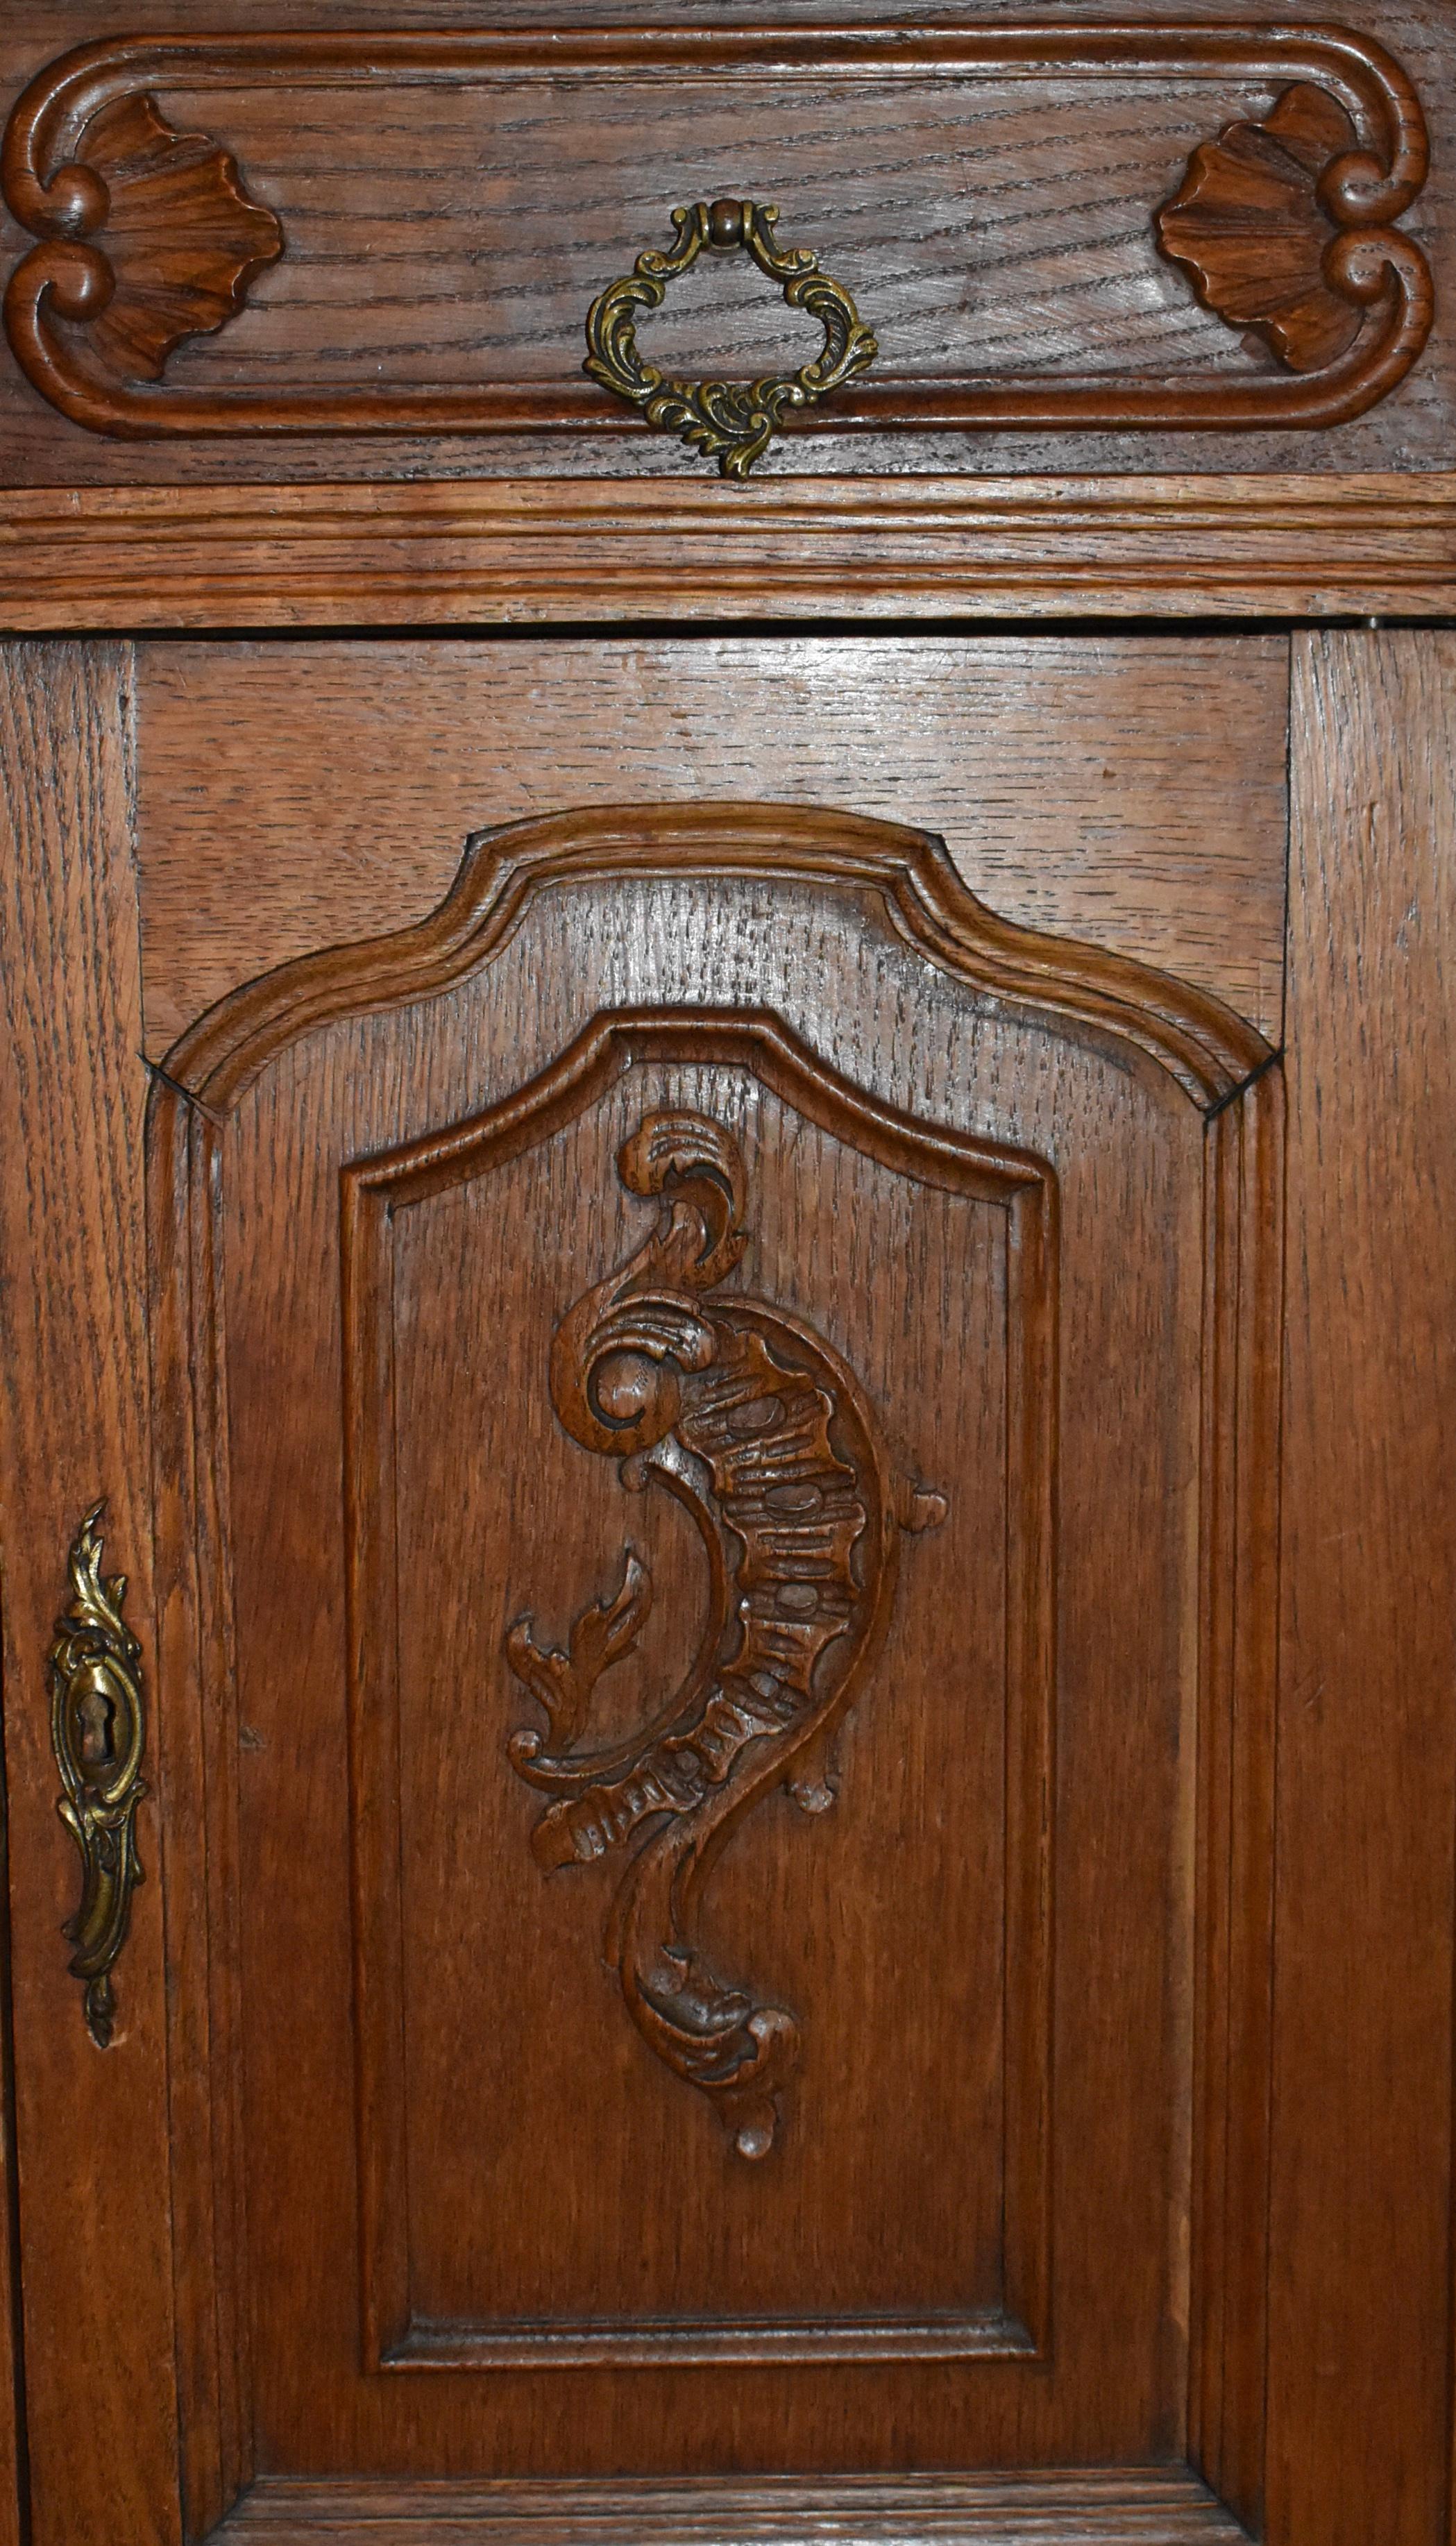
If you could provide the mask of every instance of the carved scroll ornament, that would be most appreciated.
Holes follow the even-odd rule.
[[[745,1243],[746,1177],[737,1145],[721,1125],[697,1113],[650,1112],[619,1152],[618,1171],[628,1191],[663,1203],[658,1226],[638,1252],[573,1306],[557,1327],[551,1359],[551,1398],[564,1427],[585,1449],[618,1459],[629,1490],[667,1490],[690,1512],[704,1540],[711,1579],[711,1621],[688,1678],[636,1739],[600,1749],[581,1747],[596,1683],[635,1646],[654,1596],[646,1564],[628,1546],[615,1589],[577,1613],[565,1652],[540,1648],[529,1616],[513,1624],[505,1647],[513,1670],[541,1704],[548,1726],[515,1733],[509,1752],[518,1774],[551,1797],[532,1841],[544,1869],[590,1864],[637,1841],[609,1915],[605,1948],[638,2030],[665,2065],[712,2099],[740,2154],[760,2159],[774,2141],[778,2095],[797,2059],[799,2030],[792,2013],[719,1978],[693,1937],[696,1907],[712,1864],[745,1813],[777,1787],[814,1814],[833,1801],[827,1748],[882,1646],[894,1593],[897,1526],[922,1530],[943,1518],[944,1500],[894,1479],[859,1383],[823,1340],[784,1311],[737,1293],[707,1301],[736,1267]]]
[[[42,385],[56,349],[49,323],[53,317],[86,327],[88,368],[94,364],[103,382],[159,382],[174,349],[190,336],[214,332],[243,307],[251,282],[283,253],[283,233],[276,216],[248,199],[231,155],[206,135],[176,131],[149,96],[117,97],[88,121],[84,159],[61,168],[43,190],[43,239],[14,271],[5,298],[6,327],[23,368]],[[126,431],[126,418],[117,415],[107,429]]]
[[[112,2041],[115,2005],[112,1972],[128,1934],[132,1893],[143,1878],[133,1832],[136,1809],[148,1790],[139,1773],[145,1739],[137,1642],[122,1616],[127,1577],[102,1574],[101,1502],[82,1520],[69,1554],[71,1601],[57,1622],[48,1660],[52,1745],[64,1788],[56,1808],[75,1840],[82,1859],[82,1899],[63,1932],[75,1949],[69,1971],[83,1983],[85,2022],[99,2048]]]
[[[804,406],[830,429],[1231,430],[1344,423],[1383,398],[1415,362],[1432,324],[1432,281],[1416,243],[1395,226],[1424,183],[1429,149],[1419,102],[1402,67],[1375,42],[1334,25],[1061,21],[980,26],[633,28],[432,34],[172,37],[96,42],[42,72],[18,104],[4,139],[4,195],[14,216],[39,242],[16,267],[5,297],[6,332],[28,380],[72,421],[110,435],[603,432],[654,412],[734,469]],[[697,253],[689,234],[597,297],[588,380],[560,378],[272,388],[167,382],[174,347],[236,316],[258,275],[287,248],[276,214],[250,198],[230,153],[214,139],[174,131],[156,98],[169,90],[356,89],[371,103],[391,86],[496,89],[522,80],[648,77],[751,98],[753,77],[841,87],[849,120],[859,82],[912,74],[924,79],[1195,81],[1274,101],[1197,149],[1178,194],[1146,210],[1151,257],[1159,243],[1220,317],[1261,333],[1280,369],[1069,373],[865,370],[871,331],[816,279],[826,349],[800,373],[748,384],[661,382],[636,350],[630,301]],[[869,315],[888,342],[894,299]],[[974,318],[975,233],[966,277]],[[809,212],[784,194],[789,218]]]

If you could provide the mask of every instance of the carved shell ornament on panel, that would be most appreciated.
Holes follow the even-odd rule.
[[[1234,122],[1193,153],[1183,186],[1157,212],[1158,239],[1166,255],[1191,275],[1199,299],[1230,325],[1251,328],[1291,370],[1310,374],[1347,355],[1362,329],[1363,307],[1382,284],[1390,240],[1338,221],[1340,171],[1348,169],[1359,139],[1349,116],[1336,99],[1308,83],[1286,89],[1264,122]]]
[[[19,348],[29,306],[87,326],[90,352],[105,377],[159,382],[171,354],[188,337],[216,331],[243,308],[253,280],[284,253],[284,233],[276,216],[246,196],[233,157],[208,135],[175,130],[149,96],[125,96],[105,106],[86,127],[86,162],[60,170],[48,191],[54,241],[32,251],[13,276],[6,303],[7,324]]]
[[[825,1341],[786,1311],[739,1293],[707,1299],[736,1268],[745,1246],[746,1174],[737,1145],[722,1125],[698,1113],[648,1112],[619,1152],[618,1173],[627,1191],[661,1203],[658,1225],[641,1248],[568,1310],[556,1331],[549,1374],[553,1405],[568,1434],[590,1452],[617,1458],[629,1491],[666,1490],[691,1513],[706,1547],[714,1607],[694,1667],[636,1738],[607,1748],[583,1747],[596,1683],[635,1644],[654,1597],[648,1567],[630,1544],[622,1551],[615,1587],[577,1613],[564,1652],[539,1646],[529,1614],[513,1623],[505,1643],[511,1668],[542,1706],[548,1729],[520,1728],[508,1747],[517,1773],[551,1798],[532,1834],[535,1856],[548,1872],[629,1852],[607,1922],[606,1950],[639,2032],[669,2069],[710,2097],[741,2155],[761,2159],[774,2142],[780,2092],[799,2056],[799,2027],[790,2011],[721,1978],[693,1939],[696,1908],[713,1862],[747,1811],[778,1787],[813,1814],[833,1802],[828,1745],[880,1653],[894,1600],[898,1531],[933,1528],[945,1515],[945,1499],[894,1477],[860,1384]]]

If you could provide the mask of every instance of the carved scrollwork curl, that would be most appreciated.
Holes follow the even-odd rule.
[[[691,447],[717,459],[722,475],[744,477],[790,412],[814,402],[864,372],[878,355],[877,339],[861,321],[849,293],[818,271],[818,256],[808,248],[783,249],[774,235],[778,208],[727,200],[673,210],[674,245],[667,251],[643,250],[630,275],[613,283],[591,303],[586,326],[588,352],[583,368],[589,377],[641,409],[650,425],[674,432]],[[765,276],[782,285],[788,305],[806,310],[822,328],[825,342],[819,354],[793,375],[767,376],[745,384],[712,380],[691,383],[665,375],[642,358],[635,335],[638,315],[660,308],[669,283],[689,270],[705,246],[723,253],[742,246]]]
[[[652,1604],[649,1569],[628,1546],[617,1588],[576,1615],[565,1652],[539,1647],[529,1615],[514,1622],[505,1641],[509,1665],[542,1705],[550,1730],[518,1729],[508,1748],[516,1772],[551,1798],[533,1834],[533,1849],[544,1870],[593,1863],[640,1837],[608,1919],[607,1950],[638,2031],[672,2071],[712,2098],[741,2155],[762,2158],[774,2141],[780,2092],[798,2058],[799,2026],[789,2010],[722,1981],[693,1939],[696,1907],[711,1866],[747,1810],[777,1786],[813,1813],[833,1801],[825,1750],[880,1651],[893,1602],[898,1529],[934,1526],[945,1502],[893,1477],[863,1389],[825,1341],[785,1311],[737,1293],[706,1300],[736,1269],[745,1245],[746,1177],[738,1146],[723,1126],[697,1113],[663,1110],[647,1114],[620,1151],[617,1171],[629,1192],[662,1203],[657,1228],[632,1257],[567,1311],[553,1340],[550,1393],[562,1426],[588,1451],[617,1457],[629,1490],[665,1489],[691,1513],[708,1552],[712,1621],[691,1672],[642,1732],[608,1748],[581,1748],[595,1683],[632,1650]]]

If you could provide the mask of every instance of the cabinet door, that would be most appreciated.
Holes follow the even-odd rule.
[[[1426,639],[1299,647],[1292,1181],[1281,1048],[1289,648],[1282,638],[970,640],[15,649],[9,694],[28,766],[86,846],[63,925],[42,895],[67,842],[14,831],[14,927],[34,952],[50,1114],[26,1117],[27,1155],[109,1161],[125,1231],[84,1319],[33,1182],[7,1186],[43,1300],[27,1433],[10,1400],[18,1586],[6,1622],[33,1681],[83,1508],[65,1626],[133,1634],[151,1740],[128,1826],[144,1876],[115,1967],[83,1989],[29,1886],[69,1880],[32,1732],[12,1722],[24,2011],[18,2092],[40,2541],[75,2536],[97,2476],[60,2452],[83,2376],[41,2280],[43,2263],[125,2374],[102,2397],[135,2534],[434,2542],[471,2536],[1205,2540],[1332,2538],[1308,2306],[1350,2314],[1348,2283],[1300,2217],[1301,2181],[1329,2209],[1338,2128],[1300,2106],[1313,2011],[1368,2039],[1379,1980],[1360,1939],[1311,1970],[1339,1826],[1307,1730],[1290,1731],[1290,1990],[1273,2030],[1281,1407],[1290,1448],[1285,1690],[1317,1706],[1300,1673],[1322,1497],[1337,1505],[1311,1354],[1366,1348],[1330,1256],[1323,972],[1349,918],[1314,922],[1316,869],[1347,899],[1348,738],[1316,744],[1343,683],[1345,734],[1381,676],[1398,736],[1445,666]],[[104,2117],[92,2235],[64,2251],[65,2188],[43,2128],[62,2089]],[[1397,2148],[1414,2073],[1393,2059],[1384,2128],[1421,2242],[1445,2195]],[[1347,2392],[1385,2376],[1410,2428],[1426,2406],[1408,2367],[1336,2333]],[[77,1740],[117,1743],[116,1684],[76,1680]],[[176,2347],[176,2398],[125,2399],[160,2330]],[[127,2242],[132,2284],[105,2272],[100,2226]]]

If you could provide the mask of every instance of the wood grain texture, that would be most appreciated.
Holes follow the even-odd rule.
[[[130,1575],[129,1610],[150,1667],[152,1649],[141,1133],[144,1098],[132,822],[129,657],[125,648],[7,647],[0,672],[4,1106],[8,1128],[0,1195],[0,1524],[5,1552],[4,1644],[18,2133],[34,2530],[37,2546],[73,2546],[77,2535],[130,2534],[166,2546],[178,2536],[162,1995],[163,1876],[157,1812],[143,1806],[138,1835],[146,1873],[119,1979],[117,2038],[100,2052],[83,2027],[60,1925],[76,1905],[75,1855],[54,1812],[59,1780],[49,1741],[43,1662],[65,1592],[65,1554],[80,1517],[105,1491],[109,1555]],[[88,2444],[75,2444],[83,2399]]]
[[[1219,96],[1060,110],[1041,130],[1013,106],[1000,154],[984,125],[971,124],[978,194],[971,222],[953,178],[967,107],[926,115],[886,96],[861,123],[867,180],[857,195],[836,166],[832,105],[789,125],[769,113],[759,166],[745,170],[741,124],[673,133],[668,102],[654,99],[635,127],[658,143],[643,207],[659,214],[699,190],[703,157],[713,156],[713,192],[757,194],[793,212],[808,190],[850,230],[860,266],[932,363],[937,346],[985,336],[1002,356],[1013,331],[1022,368],[1056,365],[1071,343],[1096,367],[1168,323],[1219,370],[1266,380],[1271,357],[1244,351],[1149,250],[1152,204],[1178,185],[1191,149],[1243,108],[1269,105],[1237,83]],[[358,304],[333,328],[317,307],[341,209],[308,139],[308,110],[257,138],[257,162],[310,255],[291,279],[275,268],[264,298],[219,345],[185,353],[183,363],[246,362],[259,342],[255,376],[305,356],[340,368],[365,349],[385,374],[439,328],[454,364],[482,362],[471,339],[532,336],[541,293],[512,294],[504,315],[481,311],[481,273],[461,215],[476,201],[491,225],[511,194],[542,206],[533,235],[546,237],[548,338],[576,276],[577,238],[613,225],[630,263],[652,224],[616,214],[609,128],[595,143],[574,133],[563,154],[587,167],[566,237],[518,128],[482,153],[479,125],[461,115],[382,134],[380,226],[394,283],[375,320]],[[280,465],[275,450],[245,440],[228,455],[225,474],[255,478],[538,470],[681,473],[678,449],[642,431],[574,439],[410,438],[386,448],[306,435]],[[1448,329],[1442,324],[1409,380],[1366,418],[1329,429],[1199,435],[1200,466],[1230,469],[1441,467],[1450,451],[1454,357]],[[1183,466],[1179,437],[1141,429],[1079,438],[1050,432],[917,435],[797,435],[768,466],[786,471],[1143,469]],[[19,483],[198,482],[219,473],[215,449],[115,451],[54,415],[9,363],[0,382],[1,474]],[[1344,13],[1402,59],[1428,102],[1435,167],[1413,224],[1439,264],[1453,228],[1451,33],[1440,0]],[[47,58],[78,42],[137,32],[137,9],[124,0],[44,0],[0,36],[5,105]],[[470,1],[279,0],[285,32],[477,28]],[[622,16],[616,0],[506,0],[493,26],[610,25]],[[195,36],[237,29],[225,0],[147,0],[142,33]],[[918,21],[913,10],[791,0],[777,23],[805,32],[831,19]],[[255,175],[242,96],[232,95],[226,131]],[[575,114],[565,83],[535,114],[557,128]],[[1049,210],[1029,223],[1021,188],[1028,157]],[[1281,15],[1306,28],[1328,16],[1323,0],[1301,0]],[[602,260],[581,301],[625,266],[601,238]],[[1255,28],[1270,14],[1257,0],[1238,0],[1231,14]],[[971,309],[943,272],[975,272]],[[435,252],[450,289],[421,294]],[[7,221],[0,251],[20,254],[28,234]],[[1165,13],[1179,23],[1211,14],[1196,0]],[[402,218],[424,171],[423,220]],[[335,134],[341,157],[360,156],[353,134]],[[706,326],[693,339],[705,363],[713,351]],[[1076,21],[1070,7],[1050,12],[1053,25]]]
[[[1451,476],[1004,478],[840,475],[728,485],[706,479],[575,481],[568,487],[507,477],[450,484],[302,486],[19,490],[0,496],[0,626],[24,630],[429,626],[634,619],[812,618],[1196,614],[1443,614],[1456,607],[1456,479]],[[644,462],[663,446],[644,439]]]
[[[1273,1835],[1277,1696],[1280,1345],[1285,1088],[1273,1065],[1210,1124],[1205,1165],[1207,1184],[1202,1481],[1205,1570],[1200,1602],[1201,1677],[1196,1889],[1200,1911],[1195,2026],[1190,2277],[1197,2311],[1189,2400],[1189,2458],[1257,2535],[1263,2525],[1267,2346],[1269,2082],[1273,1983]]]
[[[465,837],[475,827],[568,805],[727,796],[837,804],[861,812],[934,823],[971,886],[1001,916],[1125,953],[1213,991],[1275,1041],[1281,1019],[1286,729],[1286,642],[1102,638],[719,639],[704,651],[658,639],[150,647],[141,652],[139,789],[147,1049],[157,1059],[202,1010],[238,983],[310,949],[383,933],[432,908],[454,879]]]
[[[768,2363],[1021,2357],[1044,2348],[1050,2244],[1050,1830],[1054,1709],[1056,1181],[1039,1159],[940,1128],[921,1130],[873,1103],[766,1016],[629,1012],[589,1028],[559,1061],[474,1123],[344,1171],[346,1361],[356,1896],[362,1941],[356,2016],[370,2135],[387,2153],[368,2187],[367,2301],[370,2350],[387,2363],[676,2365],[689,2360]],[[459,1780],[440,1759],[451,1683],[469,1684],[478,1630],[470,1612],[445,1613],[438,1588],[482,1541],[514,1575],[508,1554],[523,1497],[520,1463],[471,1458],[488,1416],[459,1366],[455,1339],[463,1326],[500,1335],[493,1384],[524,1433],[536,1431],[544,1359],[533,1318],[503,1312],[501,1266],[492,1263],[488,1231],[511,1231],[510,1254],[541,1216],[543,1161],[513,1171],[556,1135],[567,1134],[578,1164],[568,1179],[589,1192],[601,1145],[585,1116],[614,1092],[619,1131],[639,1106],[630,1086],[618,1087],[652,1064],[672,1064],[752,1125],[766,1176],[780,1137],[792,1146],[794,1192],[778,1203],[803,1229],[798,1296],[836,1220],[852,1219],[866,1265],[912,1251],[923,1298],[955,1297],[966,1361],[982,1375],[966,1390],[937,1387],[934,1348],[901,1344],[899,1392],[941,1399],[931,1430],[923,1403],[896,1432],[905,1484],[864,1488],[864,1598],[879,1612],[868,1687],[933,1688],[942,1677],[1002,1685],[1000,1769],[987,1782],[984,1736],[947,1726],[937,1782],[966,1829],[979,1869],[976,1891],[1001,1895],[1001,2050],[965,2077],[948,2033],[936,2096],[948,2099],[931,2128],[924,2109],[884,2091],[891,2077],[907,2078],[948,1962],[970,1966],[984,1948],[973,1898],[939,1865],[903,1861],[899,1910],[913,1929],[909,1888],[930,1872],[923,1914],[939,1950],[920,1963],[881,1966],[866,1933],[854,1956],[859,2044],[852,2086],[840,2051],[829,2094],[798,2126],[821,2143],[769,2169],[761,2200],[728,2167],[745,2233],[710,2263],[711,2218],[687,2237],[671,2282],[672,2316],[623,2312],[600,2299],[593,2315],[571,2322],[569,2275],[547,2240],[521,2259],[535,2303],[525,2324],[472,2323],[471,2292],[499,2271],[507,2235],[492,2213],[491,2252],[471,2254],[462,2178],[440,2214],[450,2223],[443,2247],[417,2224],[411,2237],[406,2183],[440,2178],[441,2137],[429,2121],[447,2108],[460,2072],[454,2026],[430,2048],[417,1958],[406,1972],[405,1942],[441,1882],[437,1853],[402,1834],[480,1819],[471,1742],[449,1738],[467,1773]],[[767,2068],[749,2041],[719,2027],[727,2114],[769,2142],[740,2152],[761,2166],[768,2158],[805,2036],[786,2012],[767,2032]],[[923,1824],[913,1720],[860,1768],[860,1822],[875,1822],[869,1860]],[[966,1569],[975,1591],[960,1632],[928,1645],[895,1606],[897,1513],[903,1513],[906,1596],[933,1571]],[[833,2153],[851,2145],[860,2113],[874,2115],[871,2146],[854,2160],[857,2221],[897,2213],[900,2233],[881,2240],[867,2281],[855,2226],[834,2192],[837,2229],[811,2216]],[[970,2163],[953,2230],[910,2196],[932,2147],[983,2133],[1000,2155]],[[815,1751],[804,1768],[812,1823],[831,1807],[839,1773],[819,1725],[835,1684],[823,1674],[778,1735]],[[632,1567],[649,1586],[649,1525],[567,1449],[566,1504],[633,1533]],[[732,1827],[756,1791],[764,1801],[785,1782],[763,1738],[699,1799]],[[641,1627],[671,1686],[673,1598],[696,1611],[678,1550],[666,1549],[665,1589],[648,1593]],[[521,1936],[518,1873],[508,1852],[516,1813],[474,1861],[500,1865],[499,1906],[489,1920]],[[877,1416],[837,1356],[820,1363],[828,1402],[865,1406],[859,1475],[869,1478]],[[836,1926],[863,1917],[866,1832],[845,1830]],[[690,1815],[649,1832],[622,1881],[634,1891],[654,1876],[654,1852],[683,1835],[696,1846]],[[621,2289],[634,2275],[616,2245],[610,2206],[588,2288]],[[464,1520],[468,1542],[454,1559],[447,1542],[448,1479],[471,1466],[476,1480]],[[580,1544],[566,1508],[540,1534],[557,1555],[602,1564],[602,1540]],[[843,2007],[847,1997],[830,1933],[816,1937],[800,1986],[818,1974]],[[748,2223],[793,2183],[793,2236],[753,2236]],[[660,2018],[667,2002],[650,1961],[624,1967],[624,1982]],[[744,1238],[769,1280],[788,1281],[795,1250]],[[439,2063],[435,2086],[405,2075],[393,2045],[407,2027],[415,2065]],[[790,2257],[816,2229],[813,2308]],[[802,1318],[784,1350],[798,1367],[820,1350]],[[673,2062],[681,2036],[648,2021],[644,2035]],[[963,1972],[960,2036],[981,2034]],[[559,1954],[576,1918],[557,1884]],[[621,2041],[607,2033],[608,2093],[623,2066]],[[957,1480],[953,1499],[917,1480],[942,1469]],[[631,1828],[636,1767],[615,1781]],[[855,1669],[865,1630],[832,1639]],[[587,1821],[600,1834],[614,1822],[600,1795]],[[908,1539],[932,1524],[937,1546],[917,1556]],[[627,1725],[609,1696],[609,1750]],[[862,1341],[880,1363],[879,1333],[861,1318]],[[806,1910],[786,1921],[794,1934],[822,1920]],[[657,1750],[658,1771],[672,1778],[678,1752]],[[1005,1542],[992,1571],[977,1548]],[[446,2002],[471,1987],[469,1959]],[[764,1558],[743,1572],[749,1587],[763,1579]],[[553,1392],[560,1408],[559,1353],[554,1348]],[[834,1418],[841,1453],[849,1438],[844,1414]],[[663,1311],[660,1274],[653,1283],[654,1318]],[[978,2288],[992,2247],[1000,2264]],[[442,1901],[442,1930],[461,1929]]]
[[[166,1300],[173,1314],[152,1316],[155,1580],[159,1750],[173,1827],[207,1834],[204,1849],[177,1847],[170,1859],[167,1933],[177,2390],[181,2423],[181,2488],[187,2533],[206,2534],[252,2475],[247,2225],[240,2148],[241,2056],[235,1756],[238,1742],[231,1624],[227,1464],[219,1449],[218,1412],[223,1377],[213,1222],[204,1200],[211,1170],[207,1127],[160,1076],[153,1083],[147,1121],[149,1271],[152,1301]]]
[[[1456,646],[1448,636],[1328,635],[1296,640],[1289,1022],[1290,1111],[1285,1501],[1268,2533],[1275,2546],[1363,2546],[1372,2536],[1403,2546],[1446,2534],[1451,2108],[1452,1836],[1456,1781],[1451,1586],[1456,1567],[1448,1207],[1453,1102],[1450,978],[1456,841]]]
[[[0,2133],[0,2546],[28,2546],[25,2530],[29,2512],[19,2222],[18,2184],[14,2141],[14,2069],[9,1928],[11,1902],[7,1846],[0,1850],[0,2083],[4,2118]]]
[[[218,2534],[230,2546],[326,2546],[345,2537],[364,2546],[1245,2546],[1245,2533],[1196,2481],[1180,2472],[1152,2470],[1127,2473],[891,2479],[822,2478],[808,2484],[787,2479],[605,2486],[574,2483],[351,2488],[264,2481],[245,2498]]]

